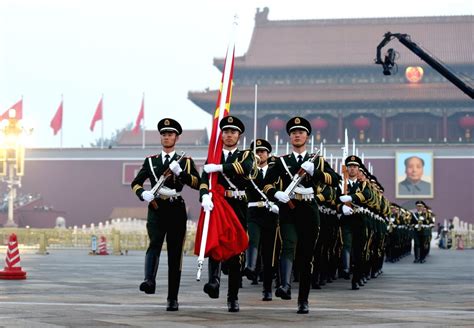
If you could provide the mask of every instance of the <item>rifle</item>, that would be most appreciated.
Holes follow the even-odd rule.
[[[155,180],[157,182],[153,188],[150,191],[156,196],[160,188],[162,188],[168,177],[172,175],[172,172],[168,167],[158,179],[155,173],[151,162],[151,158],[149,158],[149,160],[150,168],[154,176]],[[158,209],[158,206],[155,199],[150,202],[150,203],[155,210]],[[183,150],[180,155],[180,157],[177,161],[178,165],[184,157],[185,153]]]
[[[289,196],[293,194],[294,190],[301,182],[307,174],[307,173],[304,169],[300,168],[296,174],[293,177],[291,182],[285,190],[284,193],[285,193]],[[320,150],[318,149],[315,154],[309,161],[312,163],[314,163],[319,154]],[[292,199],[287,203],[291,210],[295,208],[295,206],[291,200]]]

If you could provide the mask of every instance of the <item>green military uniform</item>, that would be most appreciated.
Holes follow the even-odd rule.
[[[271,203],[262,191],[264,178],[270,167],[274,165],[277,159],[274,155],[268,158],[266,167],[260,168],[255,178],[248,183],[247,191],[248,203],[247,217],[249,240],[249,247],[247,251],[247,264],[243,274],[250,280],[254,280],[256,274],[255,270],[256,268],[259,245],[261,252],[261,258],[263,266],[263,301],[270,301],[272,298],[272,288],[273,270],[275,259],[275,245],[278,222],[277,206]],[[256,150],[263,150],[271,153],[272,148],[269,142],[263,139],[257,139]],[[254,149],[252,141],[250,149]]]
[[[426,231],[429,226],[429,222],[427,217],[426,212],[420,211],[414,211],[412,214],[411,225],[412,223],[413,231],[414,246],[415,258],[414,263],[424,263],[425,259],[427,246],[426,247],[428,237]],[[416,206],[420,205],[424,207],[424,203],[421,201],[416,201]]]
[[[298,313],[308,313],[308,298],[311,280],[311,263],[314,249],[319,232],[319,217],[318,206],[314,197],[317,188],[320,183],[331,184],[336,184],[336,177],[325,171],[323,157],[316,157],[314,163],[314,170],[313,175],[307,174],[300,183],[298,190],[291,195],[294,208],[290,208],[288,203],[279,202],[280,228],[282,243],[282,248],[280,260],[280,280],[281,285],[276,291],[275,295],[284,299],[291,299],[291,288],[290,281],[293,263],[296,254],[297,271],[299,275]],[[278,192],[283,192],[290,184],[294,175],[298,173],[302,164],[317,155],[305,153],[301,155],[290,154],[280,157],[269,170],[264,181],[264,191],[273,202],[279,200],[274,196]],[[308,121],[300,117],[296,117],[287,122],[287,131],[290,136],[291,130],[305,130],[309,136],[311,127]]]
[[[185,184],[194,189],[199,189],[199,175],[191,158],[187,157],[182,159],[173,150],[171,154],[169,159],[165,159],[162,153],[146,158],[139,172],[131,184],[132,189],[140,200],[144,200],[142,196],[145,191],[143,185],[146,180],[150,181],[152,187],[156,185],[158,179],[163,175],[173,161],[179,161],[181,172],[177,175],[168,171],[170,175],[164,184],[164,188],[159,190],[154,201],[158,205],[156,210],[150,202],[148,207],[147,224],[147,230],[150,241],[146,254],[145,263],[145,281],[139,288],[149,294],[155,293],[155,280],[162,246],[166,237],[168,256],[168,301],[176,302],[176,307],[171,307],[172,310],[177,310],[177,299],[181,275],[182,249],[186,232],[186,226],[187,216],[185,203],[180,194]],[[178,122],[171,119],[162,119],[158,125],[160,133],[171,131],[181,134],[181,128]]]
[[[225,191],[224,195],[227,202],[232,208],[237,216],[243,228],[247,229],[247,221],[246,217],[247,209],[247,200],[246,189],[248,186],[248,180],[252,173],[255,173],[256,164],[254,158],[253,152],[246,150],[242,151],[235,148],[226,159],[227,152],[223,152],[221,159],[222,171],[218,173],[218,183],[224,187]],[[227,297],[229,312],[239,312],[238,297],[238,293],[241,282],[241,270],[244,256],[241,254],[228,259],[225,263],[228,270],[228,292]],[[210,298],[218,298],[219,294],[221,270],[221,262],[215,260],[209,257],[209,280],[204,287],[204,292],[208,294]],[[227,116],[222,119],[220,123],[221,130],[228,129],[237,129],[240,133],[244,133],[244,125],[239,119],[233,116]],[[209,174],[204,171],[201,177],[200,193],[201,199],[205,194],[209,194]]]

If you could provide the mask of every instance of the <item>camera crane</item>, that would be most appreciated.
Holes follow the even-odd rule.
[[[382,61],[381,49],[395,38],[399,40],[399,42],[405,46],[434,69],[442,75],[472,99],[474,99],[474,89],[463,81],[452,72],[443,64],[426,52],[414,42],[413,42],[408,34],[395,33],[387,32],[384,36],[384,38],[377,47],[377,52],[375,62],[377,64],[381,64],[383,68],[383,75],[391,75],[392,68],[397,65],[395,63],[396,51],[392,48],[388,49],[384,59]]]

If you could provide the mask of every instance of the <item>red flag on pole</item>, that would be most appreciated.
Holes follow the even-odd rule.
[[[52,120],[51,121],[50,125],[53,130],[53,133],[55,136],[62,127],[63,111],[63,102],[62,100]]]
[[[137,118],[135,124],[134,128],[132,129],[132,133],[135,134],[137,134],[140,130],[140,124],[141,122],[144,118],[144,98],[142,98],[142,101],[140,110]]]
[[[22,116],[23,105],[22,103],[23,99],[20,100],[12,106],[10,107],[1,115],[0,120],[1,121],[9,118],[9,110],[13,108],[16,111],[15,116],[16,119],[21,120],[23,115]]]
[[[207,236],[203,234],[206,218],[206,214],[202,209],[198,223],[195,244],[195,254],[201,256],[201,240],[205,239],[205,256],[209,256],[216,260],[220,261],[225,260],[242,252],[248,247],[248,237],[237,216],[232,208],[223,197],[224,193],[224,187],[218,183],[218,179],[217,173],[211,173],[209,180],[210,191],[214,205],[213,209],[208,215],[208,225]],[[222,150],[222,134],[219,127],[220,120],[224,117],[229,115],[231,99],[234,62],[234,45],[232,44],[228,50],[225,61],[223,73],[214,116],[211,136],[208,151],[208,163],[218,164],[221,162]]]
[[[102,96],[98,104],[94,115],[91,122],[90,126],[90,130],[93,131],[95,126],[96,122],[102,120],[103,118],[103,99]]]

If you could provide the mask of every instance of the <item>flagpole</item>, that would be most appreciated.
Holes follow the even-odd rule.
[[[104,145],[104,117],[103,94],[102,95],[101,101],[102,105],[102,109],[101,107],[102,112],[101,127],[101,149],[103,149]]]
[[[143,119],[142,134],[142,149],[146,148],[145,147],[145,133],[146,129],[145,124],[144,105],[144,91],[143,94],[142,100],[143,110],[143,117],[142,121]]]
[[[235,14],[234,18],[230,41],[227,50],[225,63],[224,68],[224,77],[222,81],[223,82],[222,86],[221,97],[219,105],[219,115],[218,122],[221,122],[225,112],[226,108],[227,96],[228,92],[229,82],[232,83],[230,80],[230,71],[231,64],[235,49],[235,45],[234,41],[236,32],[236,28],[238,24],[238,19]],[[200,249],[198,258],[198,262],[196,280],[200,281],[201,274],[204,261],[206,247],[208,234],[210,215],[210,211],[205,211],[205,214],[201,239]],[[217,146],[219,142],[216,140],[215,144],[210,146],[213,151],[213,155],[217,150]],[[212,190],[212,175],[217,173],[210,173],[209,180],[209,190]],[[212,199],[212,192],[208,192],[211,199]]]
[[[61,98],[62,114],[61,126],[60,137],[60,149],[64,148],[63,147],[63,129],[64,113],[64,107],[63,98],[63,94],[61,94]]]
[[[254,144],[253,151],[256,156],[257,130],[257,104],[258,90],[258,86],[259,85],[255,84],[255,88],[254,113],[254,130],[253,132],[254,136],[253,140]]]

